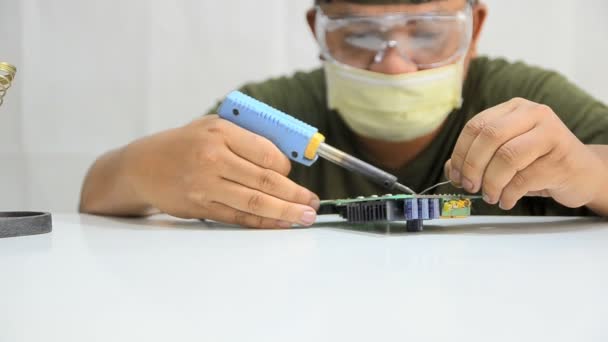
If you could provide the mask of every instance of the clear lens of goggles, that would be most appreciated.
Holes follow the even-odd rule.
[[[419,69],[428,69],[452,63],[461,58],[470,45],[472,30],[471,8],[468,4],[465,10],[452,13],[431,13],[416,15],[401,13],[378,16],[330,17],[325,14],[320,7],[317,7],[316,31],[319,44],[325,57],[358,68],[366,69],[373,63],[380,63],[389,49],[397,49],[403,58],[417,65]]]

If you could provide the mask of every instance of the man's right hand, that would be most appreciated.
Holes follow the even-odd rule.
[[[124,148],[121,158],[123,170],[136,197],[149,206],[176,217],[208,219],[255,228],[288,228],[295,224],[308,226],[314,223],[319,205],[318,196],[287,178],[291,168],[290,160],[269,140],[239,127],[214,115],[208,115],[183,127],[162,132],[136,141]]]

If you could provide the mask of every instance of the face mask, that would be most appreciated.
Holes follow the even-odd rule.
[[[399,75],[388,75],[355,68],[333,61],[326,61],[324,65],[327,83],[329,108],[337,111],[349,127],[359,135],[386,141],[408,141],[429,134],[438,128],[455,108],[459,108],[462,102],[463,60],[461,62],[437,68]]]

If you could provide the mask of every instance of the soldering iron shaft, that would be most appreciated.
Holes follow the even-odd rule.
[[[325,143],[321,143],[316,153],[321,157],[346,169],[360,174],[390,190],[397,190],[405,193],[416,194],[415,192],[406,186],[397,182],[397,177],[378,168],[355,157],[333,147]]]

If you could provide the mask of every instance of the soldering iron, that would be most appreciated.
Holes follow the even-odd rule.
[[[325,137],[314,127],[238,91],[234,91],[225,98],[218,111],[219,116],[241,127],[266,138],[273,142],[289,159],[304,165],[309,166],[316,162],[319,156],[346,169],[360,174],[389,190],[394,190],[415,195],[416,193],[408,187],[398,182],[397,177],[325,143]]]

